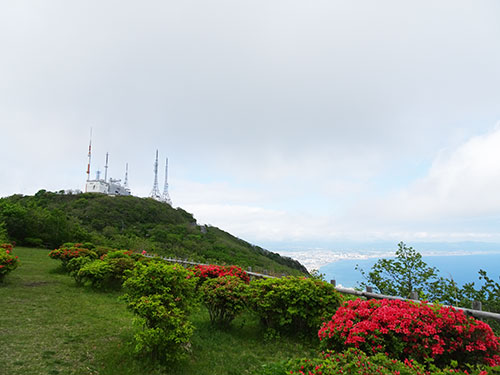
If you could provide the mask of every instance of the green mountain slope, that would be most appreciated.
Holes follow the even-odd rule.
[[[91,193],[77,194],[60,194],[42,190],[33,196],[15,195],[0,199],[0,237],[5,232],[10,240],[22,245],[55,248],[66,242],[92,242],[97,245],[136,250],[144,250],[165,256],[187,259],[206,263],[235,264],[259,272],[294,274],[308,272],[299,262],[250,244],[215,227],[198,225],[193,215],[179,208],[175,209],[166,204],[158,202],[152,199],[129,196],[109,196]]]

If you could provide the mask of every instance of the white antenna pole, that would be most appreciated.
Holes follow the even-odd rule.
[[[106,156],[105,172],[105,176],[104,181],[107,182],[108,165],[108,158],[109,154],[107,151]]]
[[[124,188],[128,189],[128,163],[126,163],[126,170],[124,182]]]

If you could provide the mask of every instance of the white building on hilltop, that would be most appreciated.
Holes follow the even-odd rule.
[[[87,179],[85,187],[85,192],[106,194],[109,195],[122,195],[126,196],[131,195],[130,189],[128,187],[128,163],[126,168],[125,181],[123,187],[121,184],[121,180],[109,178],[109,180],[107,179],[108,161],[109,155],[107,152],[106,155],[105,174],[104,179],[100,179],[100,171],[96,172],[96,180],[90,180],[91,151],[91,140],[89,146],[87,175]]]

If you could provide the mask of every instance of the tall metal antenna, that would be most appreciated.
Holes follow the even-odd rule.
[[[154,167],[154,172],[155,176],[154,179],[154,183],[153,188],[151,192],[150,197],[156,200],[161,201],[162,197],[161,198],[160,192],[158,186],[158,150],[156,150],[156,157]]]
[[[168,158],[166,158],[165,175],[165,181],[164,188],[162,196],[162,201],[172,206],[172,202],[169,195],[168,190]]]
[[[107,182],[108,165],[108,158],[109,154],[107,151],[106,156],[105,172],[105,174],[104,181]]]
[[[124,187],[125,189],[129,189],[128,182],[128,163],[126,163],[126,170],[124,182]]]

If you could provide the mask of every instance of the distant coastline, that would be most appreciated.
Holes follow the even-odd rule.
[[[498,266],[500,263],[500,252],[498,253],[453,254],[439,255],[424,255],[423,259],[429,266],[437,268],[440,272],[440,276],[454,280],[461,287],[466,283],[473,282],[477,285],[481,284],[479,277],[478,271],[482,269],[487,271],[489,277],[499,282],[500,270]],[[356,265],[368,272],[379,257],[363,259],[346,259],[330,263],[319,268],[319,272],[325,275],[326,280],[336,280],[337,285],[341,285],[347,287],[355,287],[359,282],[364,280],[359,270],[355,269]]]

